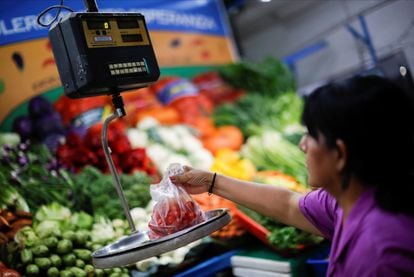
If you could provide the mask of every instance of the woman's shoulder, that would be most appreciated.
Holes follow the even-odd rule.
[[[376,250],[380,252],[400,249],[407,249],[414,254],[414,238],[413,234],[414,226],[414,217],[403,213],[392,213],[384,210],[378,207],[375,207],[368,213],[363,222],[360,235],[371,241],[379,248]]]
[[[369,271],[374,275],[378,273],[382,276],[400,276],[397,272],[414,274],[414,269],[412,266],[414,263],[414,238],[413,234],[414,226],[414,218],[403,214],[393,214],[380,209],[375,208],[368,213],[360,225],[358,235],[353,237],[354,251],[351,256],[360,257],[369,257],[371,264]],[[386,275],[382,275],[384,273],[390,273]]]

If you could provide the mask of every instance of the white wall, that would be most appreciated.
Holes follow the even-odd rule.
[[[403,48],[410,63],[411,72],[414,72],[414,0],[327,0],[313,1],[312,5],[282,20],[276,20],[266,28],[261,28],[247,36],[240,33],[240,42],[244,58],[257,61],[270,55],[282,58],[292,54],[299,50],[323,39],[328,43],[327,47],[296,63],[298,86],[305,86],[345,72],[371,62],[368,49],[360,42],[356,40],[344,26],[345,22],[350,22],[355,29],[363,33],[356,15],[363,14],[367,23],[373,43],[379,57],[389,54],[399,48]],[[291,5],[296,5],[294,0]]]

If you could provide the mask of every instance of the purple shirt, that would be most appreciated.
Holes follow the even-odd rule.
[[[356,202],[342,227],[343,211],[334,198],[323,189],[319,189],[309,193],[300,199],[300,208],[305,217],[327,238],[332,241],[329,261],[328,276],[414,276],[414,218],[403,214],[396,214],[385,211],[376,204],[373,190],[365,191]]]

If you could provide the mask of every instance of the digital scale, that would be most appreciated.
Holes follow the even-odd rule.
[[[143,15],[126,13],[71,13],[68,17],[52,27],[49,32],[49,36],[59,73],[66,95],[72,98],[79,98],[113,93],[146,86],[158,80],[160,73]]]
[[[160,73],[150,38],[143,15],[138,13],[99,13],[96,5],[95,0],[83,0],[88,11],[80,13],[73,12],[50,28],[49,37],[64,92],[69,98],[79,98],[103,95],[111,95],[115,110],[104,122],[102,132],[102,143],[108,165],[113,178],[113,182],[120,200],[131,230],[131,234],[94,252],[92,258],[94,266],[98,268],[108,268],[129,265],[141,260],[173,250],[208,235],[229,223],[231,219],[227,209],[217,209],[206,212],[206,220],[201,223],[159,239],[150,240],[147,232],[137,232],[131,217],[130,210],[122,189],[121,183],[110,154],[110,150],[107,139],[107,130],[111,121],[126,115],[122,98],[120,93],[131,89],[144,87],[158,80]]]

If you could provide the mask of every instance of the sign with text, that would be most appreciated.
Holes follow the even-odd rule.
[[[221,0],[160,0],[142,1],[114,0],[101,0],[97,2],[99,12],[118,13],[129,12],[140,13],[144,15],[158,62],[160,67],[172,67],[214,65],[219,65],[233,62],[238,59],[226,13]],[[35,95],[51,92],[61,94],[62,88],[48,37],[48,28],[40,26],[37,22],[38,15],[49,6],[58,5],[61,1],[53,0],[44,0],[40,1],[30,0],[2,0],[0,12],[0,58],[1,62],[0,73],[0,131],[10,130],[11,118],[26,111],[21,109],[22,104]],[[85,11],[82,0],[66,0],[63,5],[68,7],[75,11]],[[41,18],[41,22],[45,24],[53,20],[58,10],[53,8]],[[70,11],[61,8],[59,17],[66,17]]]

